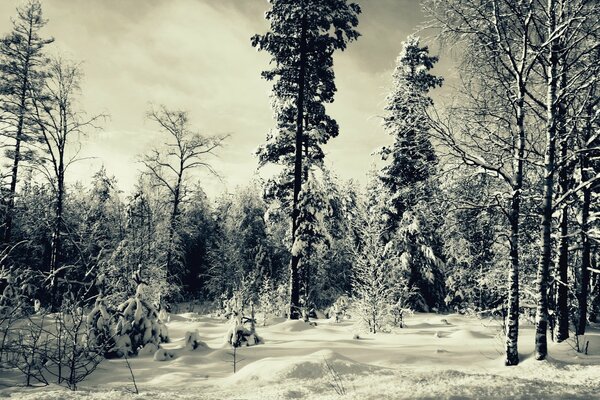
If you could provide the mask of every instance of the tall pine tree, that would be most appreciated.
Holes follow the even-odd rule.
[[[283,166],[282,172],[271,180],[269,187],[275,196],[292,215],[291,241],[293,249],[300,223],[301,214],[299,197],[303,182],[308,179],[310,165],[320,166],[324,157],[321,146],[338,134],[338,124],[325,112],[325,104],[333,101],[336,88],[334,83],[333,54],[336,50],[344,50],[349,42],[358,38],[359,34],[355,29],[358,23],[359,6],[346,0],[270,0],[271,8],[264,16],[270,23],[270,31],[263,35],[255,35],[252,39],[252,45],[271,54],[274,68],[262,73],[265,79],[274,81],[272,99],[276,122],[276,127],[267,135],[267,141],[258,151],[260,167],[270,162]],[[303,255],[299,252],[293,252],[290,267],[290,319],[299,319],[299,306],[300,284],[299,263]]]
[[[52,43],[54,39],[44,39],[38,33],[45,25],[48,20],[43,19],[41,3],[37,0],[31,0],[17,9],[17,18],[13,20],[13,30],[6,36],[0,40],[0,110],[3,114],[2,121],[7,125],[5,131],[1,133],[14,141],[14,147],[8,151],[8,156],[12,161],[6,213],[4,218],[3,235],[3,243],[11,242],[15,198],[20,162],[30,157],[30,152],[22,145],[35,139],[30,127],[32,110],[31,101],[32,89],[41,85],[45,77],[44,67],[48,61],[44,55],[43,50],[46,45]]]

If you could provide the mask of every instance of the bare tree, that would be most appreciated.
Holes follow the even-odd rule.
[[[106,115],[98,115],[89,117],[82,111],[77,108],[77,98],[79,94],[82,75],[79,64],[57,57],[50,62],[49,69],[51,75],[40,92],[33,96],[35,113],[34,120],[38,127],[41,135],[42,146],[45,151],[41,158],[38,168],[48,179],[52,186],[55,197],[54,202],[54,214],[51,228],[52,232],[51,249],[48,280],[50,285],[51,303],[52,310],[59,306],[57,293],[58,282],[62,279],[67,267],[61,265],[61,254],[62,236],[65,232],[64,222],[65,180],[66,171],[73,163],[79,160],[78,155],[80,146],[78,142],[79,137],[86,129],[97,127],[97,123]],[[74,144],[76,149],[70,152]]]
[[[199,168],[207,168],[212,174],[219,176],[206,157],[214,154],[216,150],[222,146],[228,135],[205,136],[193,130],[190,125],[187,112],[176,110],[170,110],[163,106],[148,112],[148,118],[157,123],[169,138],[162,149],[154,149],[141,160],[145,167],[145,173],[151,178],[155,185],[165,190],[167,194],[170,206],[165,259],[165,263],[168,281],[177,282],[177,268],[182,262],[177,250],[177,236],[180,223],[181,206],[188,194],[186,180],[192,171]]]

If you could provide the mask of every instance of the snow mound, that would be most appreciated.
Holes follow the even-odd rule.
[[[154,357],[154,361],[166,361],[170,360],[175,357],[175,356],[174,352],[166,350],[167,349],[160,349],[155,352]]]
[[[357,362],[351,359],[330,350],[322,350],[300,357],[269,357],[251,363],[245,366],[234,375],[229,378],[233,383],[248,382],[280,382],[287,379],[310,380],[323,378],[327,378],[328,371],[332,370],[341,375],[363,375],[372,373],[383,368]]]
[[[155,354],[159,349],[159,348],[156,344],[152,343],[147,343],[143,348],[138,351],[138,355],[141,356],[150,355],[150,356]]]
[[[315,328],[315,326],[305,322],[301,320],[287,320],[277,325],[273,328],[281,332],[300,332],[313,329]]]
[[[449,337],[451,337],[455,339],[488,339],[492,337],[491,335],[476,331],[472,330],[464,329],[460,330],[458,330],[450,334]]]
[[[202,349],[206,349],[208,348],[207,344],[199,339],[199,334],[197,330],[193,331],[186,332],[184,340],[185,344],[184,349],[188,351],[192,351],[198,349],[198,348]]]

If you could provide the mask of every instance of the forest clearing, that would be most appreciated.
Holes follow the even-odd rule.
[[[0,5],[0,395],[18,399],[139,398],[190,399],[349,398],[600,398],[600,0],[1,0]]]

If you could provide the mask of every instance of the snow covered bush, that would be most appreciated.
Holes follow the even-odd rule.
[[[0,362],[4,361],[6,352],[11,345],[11,332],[15,323],[22,317],[30,314],[34,311],[32,299],[34,291],[34,287],[31,283],[32,279],[32,271],[29,269],[21,269],[0,267]]]
[[[103,296],[98,296],[96,300],[93,308],[87,316],[88,334],[90,341],[99,347],[104,349],[104,355],[109,357],[109,352],[115,346],[114,327],[115,318],[109,313]]]

